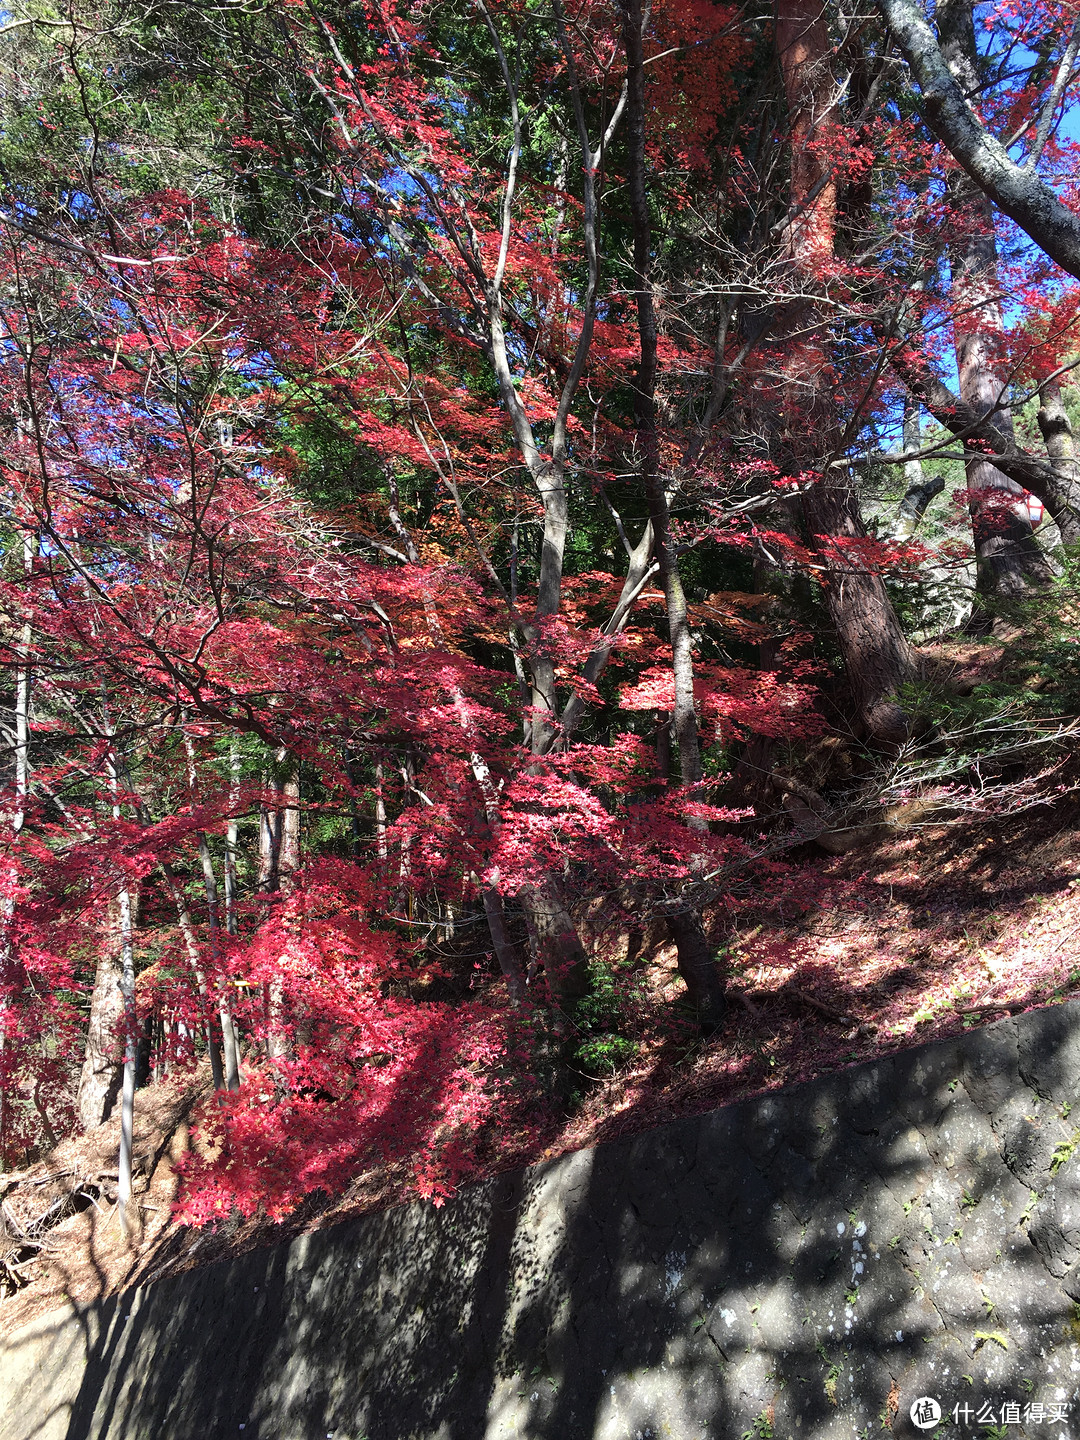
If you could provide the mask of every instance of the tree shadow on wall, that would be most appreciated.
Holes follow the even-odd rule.
[[[954,1404],[1050,1404],[1073,1398],[1080,1238],[1080,1178],[1068,1108],[1080,1090],[1080,1006],[1062,1006],[1015,1020],[478,1185],[441,1210],[414,1204],[164,1281],[106,1304],[66,1440],[187,1440],[199,1436],[268,1440],[626,1440],[630,1436],[738,1440],[747,1432],[821,1440],[881,1431],[915,1435],[907,1410],[916,1395],[934,1395],[948,1415]]]

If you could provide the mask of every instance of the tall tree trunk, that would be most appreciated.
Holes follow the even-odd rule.
[[[301,866],[301,836],[300,775],[299,762],[295,761],[292,766],[282,786],[283,811],[282,822],[282,838],[280,856],[280,887],[287,892],[293,889],[295,876]]]
[[[32,631],[28,622],[20,630],[17,652],[13,749],[14,791],[9,830],[11,850],[5,864],[10,887],[0,903],[0,1170],[6,1163],[10,1118],[9,1114],[10,1078],[6,1072],[11,1061],[8,1044],[9,1018],[14,1015],[26,978],[12,932],[15,909],[14,887],[18,875],[15,852],[24,826],[29,795],[30,763],[29,759],[31,678],[30,653]],[[37,537],[27,532],[23,538],[23,573],[29,578],[37,550]]]
[[[135,1217],[132,1207],[133,1119],[135,1084],[138,1055],[138,1032],[136,1011],[132,903],[131,892],[123,886],[118,894],[118,907],[120,950],[119,982],[122,1000],[122,1019],[124,1038],[121,1097],[121,1129],[118,1162],[118,1209],[121,1227],[125,1237],[129,1236]]]
[[[691,790],[701,782],[703,770],[695,705],[692,641],[686,597],[670,529],[670,504],[660,471],[655,399],[658,333],[651,278],[652,243],[646,180],[645,118],[646,111],[642,0],[625,0],[623,7],[623,36],[627,62],[627,176],[634,241],[635,290],[640,356],[635,392],[637,432],[655,555],[666,603],[674,690],[673,722],[683,786]],[[724,982],[710,949],[699,912],[687,904],[668,917],[669,930],[676,945],[678,967],[704,1033],[713,1034],[722,1022],[726,1007]],[[707,830],[707,823],[690,818],[691,829]]]
[[[123,1235],[128,1238],[135,1217],[132,1207],[133,1116],[136,1070],[138,1058],[138,1028],[136,1008],[132,895],[127,885],[121,885],[117,898],[119,945],[119,983],[124,1044],[123,1053],[121,1100],[121,1124],[118,1163],[118,1210]],[[106,760],[114,821],[120,819],[119,779],[120,767],[115,749],[110,747]]]
[[[949,244],[954,315],[953,330],[960,396],[1009,440],[1013,439],[1013,419],[1005,395],[1005,384],[997,372],[993,352],[1002,329],[993,205],[966,175],[957,174],[950,178],[951,209],[962,218],[961,234]],[[1026,517],[1017,507],[1022,488],[980,455],[970,455],[965,464],[977,568],[975,628],[988,628],[992,619],[988,596],[1016,597],[1049,582],[1051,573]],[[978,62],[972,0],[939,0],[936,13],[944,56],[955,79],[973,99],[979,92]]]
[[[871,737],[892,744],[904,741],[910,730],[910,720],[897,701],[898,690],[915,674],[914,658],[880,577],[843,558],[828,542],[866,539],[857,496],[846,470],[833,467],[807,492],[803,504],[808,530],[822,552],[824,599],[845,662],[845,672],[858,712]],[[790,152],[790,197],[787,246],[792,272],[813,284],[823,264],[831,263],[835,246],[837,196],[823,153],[836,99],[826,8],[817,0],[779,0],[776,15],[776,40],[789,114]],[[787,446],[798,469],[820,466],[839,443],[838,424],[826,376],[828,356],[814,329],[815,307],[803,300],[791,306],[779,337],[786,347],[784,395]]]
[[[260,837],[260,880],[263,890],[289,892],[300,863],[299,763],[293,759],[283,779],[275,778],[274,787],[280,797],[279,805],[265,807]],[[267,1016],[266,1053],[271,1065],[291,1059],[292,1049],[285,1013],[284,982],[276,975],[269,983],[266,996]],[[287,753],[283,746],[274,756],[279,767],[286,761]]]
[[[587,955],[567,905],[560,877],[548,873],[520,893],[519,900],[525,916],[536,963],[541,967],[551,995],[557,1004],[578,1000],[588,993],[588,964]]]
[[[281,857],[283,833],[283,811],[278,800],[269,801],[264,798],[260,805],[258,848],[258,869],[257,878],[259,890],[265,893],[275,893],[280,887]],[[264,788],[280,796],[280,784],[276,776],[264,777]],[[276,763],[280,764],[284,758],[284,750],[277,750],[274,757]]]
[[[124,1008],[119,914],[114,901],[110,906],[97,962],[90,1006],[85,1053],[77,1093],[76,1104],[80,1125],[84,1131],[97,1127],[110,1117],[120,1093],[122,1081],[122,1069],[118,1054],[118,1045],[122,1031]]]
[[[826,606],[844,658],[845,676],[857,710],[871,738],[888,745],[901,744],[911,734],[912,720],[897,698],[901,687],[915,676],[915,659],[880,577],[860,569],[858,563],[829,558],[823,581]],[[855,492],[848,482],[827,480],[816,485],[805,501],[808,522],[817,538],[861,540],[867,537]]]
[[[206,899],[211,961],[211,984],[216,991],[218,1012],[222,1037],[222,1052],[224,1063],[224,1083],[230,1091],[239,1091],[239,1058],[235,1028],[233,1023],[226,980],[223,970],[218,889],[216,875],[207,837],[204,831],[198,830],[196,837]],[[195,750],[190,735],[185,732],[183,737],[187,764],[189,798],[194,805],[198,800],[198,778]],[[213,1036],[208,1024],[208,1036],[213,1057]]]
[[[1038,413],[1038,423],[1054,472],[1055,483],[1047,507],[1058,528],[1063,543],[1069,546],[1080,546],[1080,463],[1076,455],[1073,430],[1063,402],[1060,379],[1043,381],[1039,389],[1040,407]]]
[[[214,980],[218,988],[218,1011],[222,1036],[225,1086],[231,1091],[240,1090],[239,1046],[224,976],[220,937],[220,920],[218,890],[212,857],[206,835],[200,831],[197,838],[201,869],[203,873]]]
[[[656,765],[658,774],[662,780],[666,781],[670,778],[672,757],[672,717],[669,711],[659,711],[655,745]]]
[[[921,460],[916,456],[904,462],[905,493],[900,505],[893,531],[894,539],[909,540],[916,532],[931,501],[944,490],[945,480],[939,476],[926,481]],[[905,452],[918,452],[922,443],[922,432],[918,405],[910,396],[905,399],[902,432],[902,445]]]
[[[127,1234],[127,1206],[130,1196],[134,1088],[138,1054],[133,937],[134,910],[130,888],[122,882],[106,922],[106,934],[95,973],[87,1035],[86,1049],[76,1100],[81,1126],[86,1130],[100,1125],[110,1116],[121,1091],[121,1129],[119,1163],[122,1224]],[[120,764],[113,739],[107,699],[103,706],[102,735],[109,739],[105,762],[113,821],[120,820],[122,812],[119,792]],[[123,1040],[122,1059],[117,1056],[118,1042]]]
[[[226,916],[226,931],[231,936],[237,935],[237,904],[238,894],[236,861],[238,837],[238,824],[237,809],[239,804],[241,771],[239,748],[234,740],[230,746],[230,810],[226,834],[224,881]]]

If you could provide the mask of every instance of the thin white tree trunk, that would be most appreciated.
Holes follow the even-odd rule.
[[[208,923],[215,982],[218,988],[218,1011],[222,1034],[225,1084],[230,1091],[240,1090],[239,1053],[237,1037],[222,969],[218,892],[215,872],[207,838],[203,832],[198,832],[198,847],[207,901]]]
[[[121,1130],[118,1172],[118,1203],[120,1222],[125,1236],[130,1235],[132,1216],[132,1197],[133,1116],[137,1055],[138,1049],[131,895],[126,887],[119,892],[119,924],[121,947],[121,986],[125,1040],[121,1105]]]
[[[11,855],[8,861],[9,877],[13,883],[17,877],[14,852],[24,826],[29,789],[29,767],[31,670],[29,662],[32,632],[28,622],[21,627],[17,653],[14,744],[13,749],[14,775],[14,794],[10,822]],[[14,1007],[14,990],[20,985],[21,969],[11,934],[15,905],[14,894],[10,889],[0,904],[0,1063],[6,1052],[9,1016]],[[3,1068],[0,1064],[0,1170],[6,1163],[9,1123],[8,1087],[4,1082]],[[25,575],[30,575],[37,546],[36,537],[28,533],[23,537],[23,566]]]
[[[132,1218],[132,1168],[135,1077],[138,1047],[133,936],[133,915],[130,889],[123,884],[118,891],[118,925],[120,944],[120,968],[119,981],[122,1003],[124,1050],[121,1103],[121,1127],[118,1166],[118,1208],[121,1227],[126,1238],[130,1235]],[[111,748],[107,758],[108,781],[112,799],[112,814],[114,821],[122,818],[119,794],[119,768],[115,751]]]
[[[235,741],[230,745],[230,812],[227,829],[224,879],[227,933],[231,936],[237,935],[237,874],[236,859],[238,836],[238,822],[236,812],[239,803],[240,781],[240,759],[239,748]]]
[[[224,1062],[224,1084],[232,1092],[240,1089],[238,1046],[222,966],[218,888],[212,857],[205,831],[199,830],[196,838],[206,897],[213,980],[222,1035],[222,1050]],[[198,780],[194,748],[190,737],[185,731],[184,742],[187,761],[189,794],[193,802],[197,799]],[[208,1023],[208,1040],[213,1048],[213,1038]]]

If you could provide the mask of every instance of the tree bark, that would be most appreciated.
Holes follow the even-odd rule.
[[[118,913],[111,904],[96,968],[91,998],[85,1053],[77,1094],[77,1110],[82,1130],[91,1130],[110,1118],[120,1092],[122,1079],[122,1066],[118,1052],[124,1016],[124,1001],[122,989],[122,958],[120,953]]]
[[[502,894],[494,886],[486,886],[481,889],[483,906],[493,946],[501,972],[506,980],[511,1002],[519,1005],[525,998],[525,978],[521,962],[508,930]],[[447,933],[452,935],[452,927],[448,927]]]
[[[280,796],[280,805],[268,814],[266,863],[267,867],[266,888],[287,892],[291,889],[294,876],[300,866],[300,782],[298,761],[293,760],[283,780],[274,785]],[[285,1014],[285,993],[283,980],[275,974],[267,986],[267,1058],[271,1065],[289,1060],[292,1056],[292,1046]],[[280,765],[286,760],[286,753],[283,747],[275,757]]]
[[[727,1011],[726,983],[709,942],[699,913],[695,909],[687,908],[670,914],[667,919],[668,928],[676,945],[678,970],[695,1010],[698,1023],[703,1036],[710,1037],[720,1029]]]
[[[888,745],[902,744],[911,734],[912,718],[897,699],[901,687],[915,676],[914,657],[880,577],[860,569],[857,562],[845,563],[832,560],[822,578],[826,606],[844,658],[845,676],[858,712],[871,738]],[[867,537],[856,494],[848,483],[823,481],[807,496],[805,505],[808,522],[817,537],[861,540]]]
[[[917,531],[932,500],[943,491],[945,484],[944,477],[938,476],[910,484],[901,501],[893,534],[895,539],[902,540],[910,539]]]
[[[117,1205],[122,1232],[128,1238],[135,1218],[132,1209],[133,1117],[136,1069],[138,1057],[138,1036],[136,1006],[131,893],[126,887],[121,887],[118,898],[120,949],[119,979],[122,1001],[121,1008],[124,1039],[121,1096],[121,1128],[118,1161],[118,1180]]]
[[[1080,279],[1080,216],[1068,209],[1035,172],[1016,165],[1003,145],[985,129],[948,64],[936,37],[916,0],[878,0],[878,7],[902,51],[921,92],[920,108],[928,125],[980,189],[1070,275]]]
[[[281,842],[281,808],[264,801],[260,806],[258,864],[258,884],[261,891],[275,893],[279,887]]]
[[[240,1089],[237,1036],[233,1022],[226,979],[223,973],[218,885],[208,840],[204,830],[196,833],[197,845],[206,898],[211,960],[211,982],[217,994],[217,1005],[222,1038],[222,1055],[224,1063],[224,1084],[232,1092]],[[183,738],[187,762],[189,796],[193,804],[198,801],[198,778],[195,750],[190,736],[185,732]],[[208,1040],[213,1048],[213,1035],[208,1024]],[[226,861],[226,875],[228,875],[229,858],[227,846]]]
[[[109,940],[95,982],[94,1001],[100,997],[101,1009],[96,1018],[92,999],[90,1032],[78,1099],[81,1118],[86,1129],[103,1122],[111,1111],[118,1087],[121,1095],[121,1123],[118,1159],[118,1209],[122,1232],[127,1239],[131,1226],[134,1091],[138,1052],[138,1031],[136,1010],[132,896],[127,884],[121,884],[116,894],[116,950]],[[106,764],[113,820],[121,818],[118,758],[110,743]],[[123,1038],[123,1059],[117,1067],[114,1047]],[[112,995],[106,992],[110,983],[114,987]]]
[[[922,442],[918,405],[909,397],[905,400],[902,435],[903,450],[916,455],[904,463],[905,494],[901,502],[893,532],[894,540],[908,540],[915,534],[931,501],[944,490],[945,482],[942,476],[933,477],[929,480],[925,479],[921,460],[916,456]]]
[[[961,218],[960,235],[949,244],[954,316],[953,333],[961,399],[1013,444],[1013,419],[993,358],[994,343],[1003,333],[999,296],[998,261],[993,212],[989,199],[964,175],[950,180],[952,211]],[[980,454],[968,454],[966,470],[976,561],[976,595],[983,598],[972,616],[976,628],[988,626],[991,618],[986,597],[1016,598],[1049,582],[1051,573],[1026,517],[1016,507],[1023,497],[1023,489]],[[973,0],[940,0],[936,12],[942,40],[942,53],[954,78],[971,95],[979,92]]]
[[[238,820],[237,813],[240,791],[240,758],[239,749],[234,740],[230,747],[230,811],[226,834],[224,880],[226,920],[226,932],[231,936],[237,935],[237,916],[238,882],[236,861],[238,837]]]
[[[917,397],[935,419],[967,445],[974,442],[993,456],[995,467],[1025,490],[1038,497],[1055,520],[1063,537],[1080,537],[1080,492],[1071,484],[1065,485],[1052,457],[1048,462],[1017,446],[1013,435],[1007,435],[991,423],[991,419],[957,396],[925,365],[916,361],[900,348],[890,356],[890,363],[913,396]]]
[[[291,891],[294,884],[294,877],[301,867],[301,826],[299,762],[294,762],[282,786],[283,809],[282,814],[282,839],[280,855],[280,887],[286,891]]]
[[[541,967],[552,998],[559,1005],[582,998],[588,993],[587,955],[575,924],[566,904],[559,878],[549,873],[522,891],[520,897],[537,963]]]
[[[1051,500],[1044,501],[1058,528],[1063,543],[1069,546],[1080,546],[1080,463],[1076,456],[1073,429],[1063,402],[1060,382],[1057,378],[1043,382],[1039,389],[1038,423],[1054,473],[1055,482]]]
[[[32,631],[29,622],[21,627],[16,653],[18,658],[15,691],[15,726],[13,750],[14,794],[10,820],[10,852],[5,865],[10,883],[15,884],[18,875],[15,853],[25,822],[29,791],[30,772],[29,751],[31,729],[30,706],[32,672],[30,662]],[[14,1013],[26,979],[25,970],[18,954],[12,931],[15,908],[14,892],[8,892],[0,904],[0,1170],[5,1165],[8,1145],[10,1080],[7,1074],[9,1015]],[[27,578],[31,575],[37,548],[37,536],[26,532],[23,537],[23,574]]]
[[[222,1035],[225,1086],[231,1091],[240,1091],[239,1046],[223,972],[220,936],[220,918],[217,881],[206,835],[200,831],[197,838],[200,861],[204,880],[214,980],[218,988],[218,1012]]]
[[[822,550],[824,599],[844,659],[845,673],[859,714],[871,738],[890,744],[901,743],[910,733],[911,721],[897,700],[898,691],[915,673],[914,658],[880,577],[838,556],[830,541],[867,539],[856,494],[848,478],[831,467],[804,496],[803,509],[812,542]],[[825,8],[816,0],[779,0],[776,18],[776,41],[788,108],[791,151],[787,246],[791,269],[811,281],[834,254],[836,226],[836,185],[821,154],[832,123],[836,94]],[[787,444],[796,467],[805,469],[834,447],[839,439],[834,409],[826,381],[827,355],[813,331],[814,308],[811,302],[799,302],[791,307],[779,337],[786,346],[784,396]]]

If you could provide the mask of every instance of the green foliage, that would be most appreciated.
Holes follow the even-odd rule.
[[[1055,1174],[1071,1157],[1080,1142],[1080,1131],[1077,1131],[1067,1140],[1061,1142],[1056,1146],[1051,1159],[1050,1170],[1051,1174]]]
[[[969,694],[949,693],[947,686],[937,695],[934,720],[948,729],[982,725],[1002,717],[1043,719],[1074,715],[1080,712],[1080,557],[1066,556],[1060,573],[1049,590],[1012,604],[1008,617],[1023,632],[1018,639],[1008,642],[996,674],[973,687]]]
[[[1008,641],[966,639],[951,668],[947,650],[921,680],[904,689],[902,704],[921,717],[925,728],[921,743],[903,756],[890,777],[889,793],[902,799],[939,785],[963,788],[970,784],[985,797],[995,785],[1006,788],[1028,782],[1058,756],[1070,754],[1074,747],[1070,727],[1080,709],[1080,559],[1068,558],[1050,590],[1011,604],[1009,620],[1016,632]]]
[[[767,1412],[763,1411],[756,1417],[747,1431],[743,1432],[742,1440],[773,1440],[774,1432],[772,1422]]]
[[[639,1048],[636,1041],[611,1033],[604,1033],[587,1038],[576,1049],[575,1058],[578,1065],[589,1075],[601,1076],[613,1074],[634,1058]]]
[[[977,1348],[986,1343],[993,1343],[1003,1350],[1008,1352],[1009,1344],[1007,1336],[998,1331],[978,1331],[974,1332]]]
[[[589,966],[589,993],[574,1005],[572,1019],[577,1031],[577,1039],[572,1063],[587,1075],[597,1078],[613,1074],[633,1060],[639,1049],[639,1042],[626,1033],[634,1031],[633,1017],[643,998],[643,984],[627,967],[611,965],[602,961],[592,961]]]

